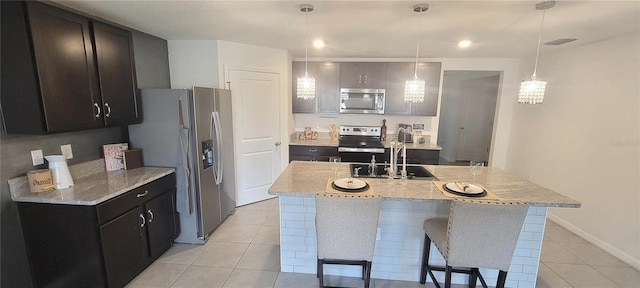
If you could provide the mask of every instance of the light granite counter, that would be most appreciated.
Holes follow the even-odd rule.
[[[422,249],[424,241],[423,221],[435,217],[448,217],[450,198],[446,198],[430,181],[422,180],[393,181],[374,179],[369,181],[374,194],[383,197],[381,207],[371,273],[371,278],[418,282],[420,275]],[[423,166],[442,181],[460,181],[478,182],[498,197],[500,201],[526,202],[530,205],[521,230],[506,281],[506,288],[535,288],[548,207],[580,207],[580,202],[496,168],[485,167],[474,181],[468,167],[456,166]],[[293,161],[283,172],[269,189],[270,194],[279,196],[280,237],[280,254],[281,272],[290,272],[315,274],[317,270],[317,252],[315,222],[315,195],[324,192],[329,178],[333,175],[330,162],[303,162]],[[356,267],[341,265],[325,265],[325,275],[361,277],[361,270]],[[487,283],[496,283],[498,270],[480,269]],[[436,265],[444,265],[444,260],[433,245],[430,262]],[[464,285],[468,283],[468,275],[452,274],[452,283]],[[341,162],[338,177],[348,177],[349,164]]]
[[[493,193],[502,201],[512,201],[525,202],[532,206],[557,207],[580,207],[580,202],[509,173],[501,169],[489,167],[482,168],[482,173],[474,179],[468,167],[463,166],[423,165],[427,170],[442,181],[463,181],[480,184]],[[331,164],[327,162],[312,162],[292,161],[268,190],[271,195],[311,197],[319,193],[324,193],[328,179],[332,176]],[[391,181],[384,179],[367,179],[376,194],[386,199],[397,200],[446,201],[451,199],[444,196],[430,181],[422,180]],[[349,177],[349,163],[341,163],[339,169],[340,177]]]
[[[170,174],[175,172],[175,168],[149,167],[144,167],[128,170],[122,170],[106,172],[104,169],[104,163],[102,159],[98,159],[90,162],[74,165],[69,167],[75,185],[68,188],[38,193],[31,193],[28,185],[26,176],[16,178],[9,180],[9,188],[11,192],[12,200],[18,202],[29,202],[59,204],[82,205],[95,205],[122,194]]]

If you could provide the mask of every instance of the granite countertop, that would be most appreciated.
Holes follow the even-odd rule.
[[[464,181],[480,184],[493,193],[502,201],[512,201],[525,202],[532,206],[577,208],[581,206],[580,202],[516,176],[501,169],[489,167],[484,167],[482,173],[474,180],[467,166],[424,165],[425,168],[442,181]],[[331,164],[327,162],[314,162],[292,161],[268,190],[270,195],[310,197],[320,193],[324,193],[328,180],[332,175]],[[433,185],[432,181],[422,180],[406,180],[408,181],[365,178],[373,189],[374,193],[386,199],[397,200],[430,201],[449,201],[453,198],[447,198]],[[340,163],[339,177],[349,177],[349,163]]]
[[[63,189],[37,193],[31,193],[28,185],[26,176],[16,178],[9,180],[9,188],[11,192],[12,200],[18,202],[28,202],[58,204],[83,205],[96,205],[100,203],[175,172],[175,168],[151,167],[144,167],[128,170],[122,170],[106,172],[104,169],[104,163],[102,159],[98,159],[90,162],[74,165],[69,167],[75,185],[71,187]]]

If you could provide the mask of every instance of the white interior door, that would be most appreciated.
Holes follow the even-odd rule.
[[[230,69],[228,72],[230,85],[233,95],[234,123],[236,134],[234,135],[237,143],[236,167],[238,184],[237,205],[239,206],[274,197],[268,194],[268,189],[279,174],[282,149],[280,145],[279,133],[280,127],[279,113],[280,75],[276,73],[271,73]]]
[[[470,160],[481,161],[488,161],[491,142],[491,137],[493,129],[493,124],[499,84],[499,75],[494,76],[472,79],[461,81],[461,107],[459,131],[458,144],[456,156],[456,161],[466,161]]]

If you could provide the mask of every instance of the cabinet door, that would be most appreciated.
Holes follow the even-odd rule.
[[[387,69],[387,87],[385,97],[385,114],[392,115],[436,116],[440,81],[440,71],[441,63],[418,63],[418,78],[426,80],[425,100],[421,103],[408,103],[404,102],[404,86],[406,80],[413,79],[415,72],[415,63],[406,62],[404,63],[389,63]]]
[[[317,113],[337,114],[339,111],[340,100],[339,96],[339,85],[340,65],[339,63],[325,62],[320,62],[316,64],[317,70],[316,86],[317,102]]]
[[[385,115],[410,115],[410,104],[404,101],[404,89],[406,80],[413,79],[415,70],[415,63],[405,62],[396,62],[392,63],[388,63],[387,70],[387,79],[385,95]]]
[[[387,63],[381,62],[368,62],[363,64],[365,69],[364,76],[364,87],[372,89],[385,89],[387,80]]]
[[[339,82],[340,88],[364,88],[364,63],[358,62],[341,62],[340,65],[340,80]]]
[[[93,56],[89,23],[88,19],[44,4],[29,1],[27,4],[34,51],[42,101],[42,107],[45,115],[47,132],[59,132],[95,128],[103,126],[102,116],[94,105],[101,107],[99,99],[98,83]]]
[[[406,153],[407,157],[407,163],[410,164],[435,165],[438,165],[439,159],[440,150],[435,150],[413,149],[408,149]]]
[[[93,28],[95,44],[95,52],[100,82],[100,90],[102,98],[104,113],[104,118],[107,125],[112,126],[132,124],[139,122],[138,107],[138,102],[136,96],[136,85],[132,33],[131,32],[97,22],[93,22]]]
[[[418,68],[418,77],[426,81],[425,101],[421,103],[411,103],[411,115],[418,116],[436,116],[437,114],[438,97],[439,93],[441,69],[441,63],[430,63],[419,63]]]
[[[294,61],[292,64],[292,109],[293,113],[316,113],[316,105],[317,97],[313,99],[301,99],[297,98],[297,78],[304,77],[305,73],[305,61]],[[316,78],[316,92],[317,94],[318,80],[316,74],[317,63],[313,62],[309,62],[307,66],[307,73],[311,76]]]
[[[176,190],[172,189],[153,199],[145,204],[145,212],[147,223],[148,234],[150,254],[151,256],[150,261],[154,261],[156,259],[171,247],[173,241],[178,233],[178,228],[176,211],[175,196]]]
[[[138,205],[136,208],[109,222],[100,228],[108,287],[123,287],[140,273],[145,267],[148,256],[148,252],[146,232],[147,219],[144,216],[143,211]]]

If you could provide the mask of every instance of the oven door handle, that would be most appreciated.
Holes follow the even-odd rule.
[[[372,153],[384,153],[386,149],[382,148],[362,148],[342,147],[338,147],[338,152],[353,152]]]

